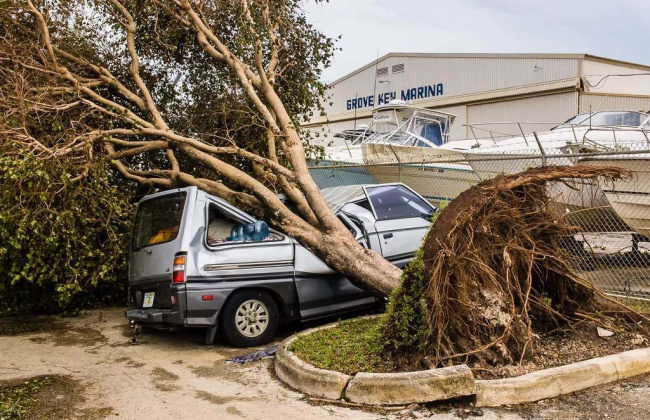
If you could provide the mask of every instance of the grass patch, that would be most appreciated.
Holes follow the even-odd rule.
[[[82,388],[78,382],[65,376],[39,376],[21,380],[0,381],[0,419],[7,420],[30,419],[71,418],[75,407],[83,403]]]
[[[73,419],[96,420],[106,418],[114,412],[111,407],[80,408],[86,401],[84,394],[84,386],[79,381],[67,376],[55,375],[49,375],[20,379],[0,381],[0,420],[63,419]]]
[[[51,385],[51,378],[47,377],[38,377],[33,379],[9,385],[0,386],[0,419],[20,419],[26,417],[29,411],[29,405],[35,394],[37,394],[41,388]]]
[[[382,336],[383,317],[368,319],[355,319],[343,321],[336,327],[318,331],[308,335],[301,336],[291,344],[290,349],[301,359],[317,367],[342,372],[350,375],[359,372],[388,372],[393,371],[393,364],[389,357],[385,354]]]

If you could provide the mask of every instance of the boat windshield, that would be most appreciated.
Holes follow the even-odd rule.
[[[444,142],[443,138],[443,134],[445,131],[445,123],[436,119],[432,119],[425,117],[417,117],[412,120],[412,123],[409,131],[427,140],[428,140],[436,146],[442,146]]]
[[[425,112],[416,112],[409,117],[403,117],[399,123],[394,122],[400,118],[393,118],[393,120],[379,122],[372,125],[372,131],[362,141],[365,143],[389,143],[408,146],[425,147],[431,147],[442,146],[447,141],[448,118]]]
[[[580,114],[570,119],[563,124],[556,127],[553,129],[562,128],[568,128],[573,125],[586,126],[610,126],[639,127],[648,117],[648,115],[640,112],[628,111],[604,111],[591,114]]]

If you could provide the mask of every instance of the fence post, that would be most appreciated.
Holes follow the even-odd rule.
[[[395,151],[392,144],[389,144],[390,149],[396,158],[398,165],[398,182],[402,182],[401,176],[402,174],[401,160],[400,160],[398,155]]]
[[[534,137],[537,143],[541,153],[542,159],[542,166],[547,166],[547,163],[546,154],[544,150],[536,132],[533,132]]]
[[[528,146],[528,142],[525,134],[521,126],[521,123],[518,122],[517,124],[522,135],[524,140],[525,140],[526,146]]]

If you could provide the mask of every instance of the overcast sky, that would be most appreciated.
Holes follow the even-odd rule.
[[[305,9],[311,22],[327,35],[333,37],[343,35],[338,45],[344,49],[336,53],[332,66],[326,70],[323,77],[324,81],[332,81],[374,60],[378,51],[380,56],[390,52],[481,53],[585,53],[650,65],[648,34],[650,27],[650,10],[645,1],[637,0],[335,0],[319,5],[307,0]]]

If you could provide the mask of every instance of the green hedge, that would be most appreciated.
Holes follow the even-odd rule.
[[[134,205],[129,203],[129,189],[116,187],[116,179],[105,162],[93,162],[86,177],[79,181],[72,181],[66,163],[55,159],[44,159],[20,149],[7,150],[3,148],[0,155],[0,314],[22,312],[73,313],[82,308],[109,304],[124,303],[126,299],[127,266],[126,253]]]

